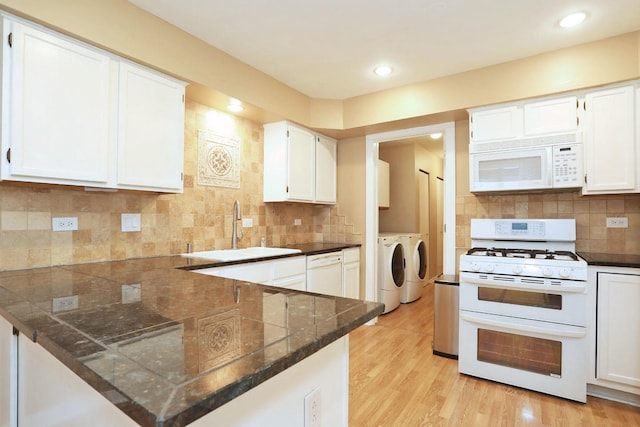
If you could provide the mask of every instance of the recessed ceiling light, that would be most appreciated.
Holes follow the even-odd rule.
[[[228,107],[227,105],[227,109],[233,112],[240,112],[244,109],[242,105],[241,101],[235,98],[231,98]]]
[[[565,16],[560,22],[560,27],[565,28],[570,28],[578,25],[582,23],[586,18],[586,13],[582,12],[578,12]]]
[[[382,65],[375,68],[374,71],[375,74],[382,77],[387,76],[393,72],[393,70],[390,66],[384,65]]]
[[[434,132],[436,133],[431,133],[430,136],[432,139],[438,139],[442,137],[442,133],[440,132]]]

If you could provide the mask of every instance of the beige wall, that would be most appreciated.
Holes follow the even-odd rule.
[[[241,203],[244,218],[253,218],[253,228],[245,228],[241,247],[260,245],[260,237],[266,237],[268,245],[275,246],[312,241],[359,242],[360,236],[354,235],[352,226],[345,225],[345,217],[338,215],[336,207],[262,202],[263,146],[263,132],[260,124],[223,113],[192,101],[186,103],[185,156],[185,182],[183,194],[165,194],[125,191],[115,193],[87,192],[80,188],[22,183],[0,182],[0,271],[25,268],[181,253],[185,251],[187,241],[193,243],[193,250],[204,250],[231,247],[232,202],[237,198]],[[241,141],[241,185],[239,189],[204,186],[197,184],[197,130],[206,130],[226,136],[238,136]],[[124,233],[120,231],[120,213],[141,213],[142,232]],[[77,216],[80,230],[72,232],[51,232],[51,218]],[[302,219],[302,226],[293,226],[295,218]],[[211,120],[212,115],[219,120]]]
[[[230,95],[250,104],[248,113],[253,120],[285,118],[311,127],[337,130],[360,128],[363,135],[367,126],[465,109],[472,107],[577,89],[640,77],[640,31],[519,60],[345,100],[331,100],[311,99],[217,49],[206,44],[123,0],[0,0],[0,8],[10,11],[86,40],[92,43],[197,84],[192,90],[202,87],[205,93],[199,101],[221,109]]]

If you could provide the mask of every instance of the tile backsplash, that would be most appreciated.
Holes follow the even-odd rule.
[[[640,194],[624,195],[581,196],[579,192],[554,192],[546,194],[498,195],[474,195],[458,196],[456,200],[456,246],[460,252],[471,247],[470,234],[470,219],[477,218],[576,218],[576,247],[577,251],[628,254],[640,254]],[[606,228],[606,217],[628,217],[628,228]]]
[[[26,268],[172,254],[185,252],[187,242],[191,242],[193,251],[228,248],[231,244],[233,201],[241,201],[243,217],[253,219],[253,227],[243,229],[245,235],[238,246],[259,246],[261,238],[265,237],[269,247],[312,241],[361,243],[362,235],[356,234],[335,206],[288,203],[262,203],[263,159],[263,125],[212,109],[204,105],[187,100],[185,122],[184,194],[161,194],[129,191],[107,192],[88,192],[81,188],[0,181],[0,271]],[[240,189],[198,185],[196,176],[198,166],[197,149],[199,129],[240,139]],[[121,213],[141,213],[141,232],[120,232]],[[53,217],[78,217],[78,231],[52,232]],[[301,219],[301,225],[294,226],[294,219]]]

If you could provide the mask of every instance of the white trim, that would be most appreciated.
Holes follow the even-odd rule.
[[[377,188],[379,148],[379,143],[389,141],[418,136],[423,136],[438,131],[443,131],[444,169],[444,222],[445,226],[444,237],[443,266],[444,274],[455,274],[455,192],[456,188],[455,151],[455,122],[449,122],[440,124],[368,135],[366,137],[365,163],[366,167],[365,222],[365,266],[365,299],[371,301],[378,301],[377,278],[377,257],[378,211]]]

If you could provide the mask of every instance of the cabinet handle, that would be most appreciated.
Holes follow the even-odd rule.
[[[587,184],[587,176],[585,173],[584,178],[584,183]]]
[[[7,151],[6,156],[8,163],[12,162],[11,161],[11,149],[10,147]]]
[[[12,47],[13,39],[12,32],[8,34],[8,43],[9,47]]]

